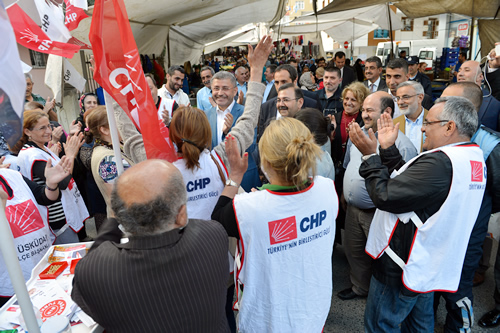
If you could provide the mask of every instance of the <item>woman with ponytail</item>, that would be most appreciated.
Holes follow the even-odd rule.
[[[300,120],[284,117],[272,122],[265,130],[259,144],[261,168],[269,182],[257,191],[237,195],[237,188],[232,184],[240,182],[248,164],[248,155],[241,157],[234,138],[230,135],[226,138],[226,151],[231,169],[228,183],[219,199],[212,215],[212,219],[219,221],[225,228],[229,236],[238,238],[236,280],[238,284],[236,306],[239,310],[238,327],[240,331],[271,332],[277,331],[290,332],[321,332],[329,312],[332,294],[332,279],[331,258],[335,234],[335,221],[338,211],[338,198],[332,180],[315,175],[316,161],[321,155],[321,150],[308,128]]]

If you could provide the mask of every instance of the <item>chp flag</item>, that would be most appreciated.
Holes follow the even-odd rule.
[[[68,29],[64,23],[64,14],[61,6],[55,4],[51,1],[41,0],[34,0],[36,7],[37,7],[41,22],[41,28],[51,40],[65,43],[72,37]]]
[[[177,160],[176,153],[172,143],[161,134],[158,118],[158,113],[153,98],[142,69],[139,53],[132,32],[123,0],[95,0],[89,36],[95,60],[95,69],[94,80],[102,86],[113,98],[126,113],[142,134],[147,157],[164,159],[170,162]],[[131,114],[137,112],[139,116],[139,125],[135,122]]]
[[[38,52],[57,55],[69,58],[72,58],[75,53],[80,50],[80,46],[73,44],[65,43],[53,40],[46,35],[42,30],[17,4],[13,4],[6,10],[14,31],[17,43],[27,48]]]
[[[10,146],[14,146],[21,137],[22,131],[22,117],[26,87],[26,80],[25,80],[14,33],[6,10],[0,1],[0,35],[2,36],[3,44],[0,50],[0,131]]]
[[[87,18],[88,16],[84,11],[88,9],[87,0],[64,0],[66,6],[65,19],[65,24],[68,30],[71,31],[77,28],[81,20]]]

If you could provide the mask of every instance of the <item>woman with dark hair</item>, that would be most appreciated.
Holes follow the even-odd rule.
[[[66,170],[69,174],[66,178],[59,182],[55,188],[48,188],[55,191],[58,187],[62,193],[62,200],[48,207],[49,212],[48,217],[50,227],[56,239],[54,244],[74,243],[79,241],[78,237],[76,233],[83,227],[83,223],[89,216],[88,212],[77,186],[72,177],[74,161],[80,147],[83,143],[83,134],[70,136],[68,142],[64,145],[66,157],[70,161],[70,165]],[[47,186],[44,171],[49,160],[55,166],[61,159],[45,146],[51,139],[52,131],[47,114],[39,111],[28,111],[24,113],[23,128],[23,135],[20,141],[22,148],[19,152],[18,157],[18,164],[20,171],[24,176],[38,184]]]
[[[82,129],[86,127],[85,125],[84,116],[85,112],[91,110],[99,105],[98,98],[96,94],[92,93],[84,93],[86,94],[82,94],[79,100],[80,113],[76,120],[77,124],[79,121],[82,125]]]
[[[353,66],[357,76],[357,80],[361,82],[365,81],[364,80],[364,76],[363,63],[362,59],[358,58]]]
[[[329,125],[329,119],[323,116],[323,115],[319,110],[312,108],[306,108],[299,111],[294,117],[296,119],[304,123],[314,136],[315,143],[321,148],[321,154],[316,161],[316,174],[330,179],[335,180],[335,169],[331,155],[331,145],[328,133]]]

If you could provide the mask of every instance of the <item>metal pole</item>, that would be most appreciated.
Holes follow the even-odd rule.
[[[25,280],[20,266],[15,247],[12,232],[9,226],[9,223],[6,218],[4,205],[0,202],[0,249],[4,259],[10,279],[12,284],[25,321],[27,330],[31,333],[40,333],[40,329],[38,323],[28,291],[26,287]]]
[[[392,59],[396,58],[394,56],[394,44],[392,27],[391,12],[390,6],[388,2],[387,5],[388,13],[389,25],[390,30],[389,30],[391,41],[391,47],[390,58]]]
[[[113,150],[115,157],[116,164],[118,173],[118,176],[122,174],[124,170],[122,161],[122,157],[120,147],[120,142],[118,136],[118,132],[115,118],[113,108],[113,103],[114,101],[110,95],[104,90],[104,95],[109,126],[112,142]]]

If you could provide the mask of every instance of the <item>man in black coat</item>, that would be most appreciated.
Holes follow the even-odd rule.
[[[355,81],[357,81],[356,75],[353,69],[352,70],[349,66],[345,66],[346,55],[343,51],[339,51],[335,53],[334,62],[336,67],[340,69],[341,73],[342,81],[341,87],[342,89],[349,85],[351,83]]]
[[[425,94],[431,97],[432,99],[432,88],[431,81],[427,75],[423,74],[418,70],[419,62],[419,58],[416,56],[411,56],[407,58],[409,78],[410,81],[417,81],[423,86]]]
[[[275,97],[262,104],[257,129],[257,140],[259,140],[270,121],[276,119],[278,114],[277,105],[277,97]],[[296,69],[292,66],[288,64],[283,64],[276,69],[274,78],[276,90],[277,92],[281,86],[287,83],[292,83],[297,86],[298,75]],[[303,90],[304,100],[302,107],[303,108],[309,107],[321,110],[321,108],[318,95],[314,92]]]

